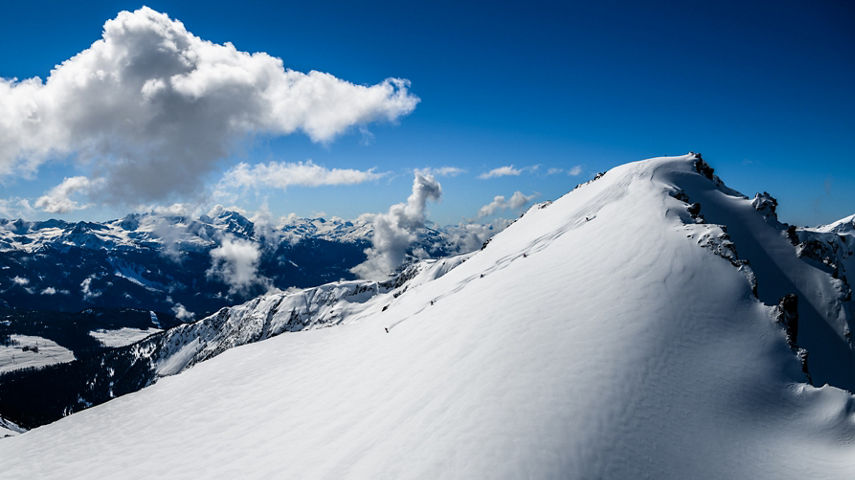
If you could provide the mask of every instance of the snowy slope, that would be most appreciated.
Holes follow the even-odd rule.
[[[776,231],[747,200],[697,172],[694,156],[655,159],[624,165],[548,205],[535,206],[482,250],[444,274],[363,309],[358,318],[334,327],[285,335],[233,349],[151,387],[0,442],[0,455],[7,478],[854,478],[855,472],[855,398],[841,389],[806,385],[802,367],[776,317],[777,289],[796,285],[801,296],[797,347],[814,340],[802,331],[820,330],[832,338],[843,338],[852,319],[834,315],[848,301],[836,295],[834,279],[800,267],[809,264],[775,242],[767,258],[751,248]],[[847,381],[847,367],[814,363],[813,351],[807,361],[812,375]],[[831,356],[842,355],[844,347],[833,343]],[[725,219],[729,236],[714,222]]]
[[[154,329],[126,328],[90,331],[86,337],[92,340],[99,339],[99,350],[72,363],[41,370],[0,377],[0,413],[30,429],[49,423],[73,413],[149,386],[163,376],[172,375],[234,347],[266,339],[284,333],[333,326],[343,322],[351,322],[382,309],[409,288],[439,277],[466,259],[467,254],[441,260],[426,259],[410,265],[393,278],[384,282],[366,281],[341,281],[305,289],[294,289],[262,296],[241,305],[225,308],[207,318],[152,333]],[[155,312],[145,312],[146,317],[156,318]]]

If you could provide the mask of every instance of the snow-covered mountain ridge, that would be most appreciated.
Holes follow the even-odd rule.
[[[294,332],[357,321],[365,315],[380,312],[408,289],[429,280],[437,278],[467,258],[471,253],[440,260],[426,259],[410,265],[394,278],[383,282],[363,280],[341,281],[304,289],[295,289],[264,295],[240,305],[224,308],[209,317],[148,335],[144,339],[65,365],[57,365],[42,370],[0,375],[0,411],[31,428],[151,385],[161,377],[176,374],[202,361],[207,360],[231,348],[269,338],[285,332]]]
[[[855,397],[834,386],[814,387],[808,384],[798,349],[807,349],[807,370],[816,385],[826,383],[852,389],[851,296],[844,270],[798,254],[813,236],[811,231],[790,231],[768,215],[769,201],[749,199],[726,188],[696,155],[653,159],[621,166],[550,204],[536,207],[455,268],[367,306],[343,325],[284,335],[230,350],[151,387],[0,442],[8,478],[126,477],[359,478],[851,478],[855,473]],[[263,330],[270,297],[232,315]],[[795,293],[797,305],[782,300]],[[844,257],[831,262],[848,266]]]

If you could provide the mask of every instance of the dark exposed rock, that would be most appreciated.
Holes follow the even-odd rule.
[[[700,153],[690,152],[695,158],[694,164],[694,168],[702,175],[711,180],[715,179],[714,173],[714,169],[708,164],[704,161]]]
[[[795,225],[788,225],[786,230],[786,234],[788,239],[792,245],[797,246],[800,242],[796,230],[797,230]]]
[[[687,194],[682,190],[676,190],[678,191],[668,193],[672,196],[672,197],[685,203],[689,203],[689,198]]]
[[[689,214],[694,218],[698,217],[700,213],[701,207],[700,203],[695,202],[689,205],[687,209]]]
[[[761,214],[766,221],[777,222],[776,207],[777,209],[778,204],[777,200],[768,193],[764,191],[764,192],[756,194],[752,202],[753,208]]]
[[[777,307],[777,321],[784,326],[787,334],[788,342],[791,348],[795,349],[797,344],[798,336],[798,297],[795,293],[790,293],[781,298]]]

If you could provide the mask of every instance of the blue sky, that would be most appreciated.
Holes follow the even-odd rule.
[[[428,2],[416,5],[388,2],[287,3],[268,5],[264,2],[149,2],[145,4],[182,22],[192,34],[216,43],[231,42],[240,51],[263,52],[283,60],[285,67],[304,72],[318,70],[355,84],[374,85],[391,76],[410,80],[410,92],[421,99],[415,109],[391,122],[373,121],[361,128],[355,125],[328,141],[314,142],[300,132],[287,135],[258,134],[243,140],[199,180],[209,189],[236,163],[313,161],[317,166],[385,172],[382,178],[355,185],[250,189],[229,200],[251,211],[264,201],[274,215],[323,213],[348,217],[385,210],[409,195],[413,168],[453,166],[466,172],[442,178],[443,200],[429,208],[432,221],[451,224],[473,216],[496,195],[510,197],[516,190],[543,200],[556,198],[595,173],[626,162],[656,156],[700,151],[729,185],[749,195],[766,189],[779,199],[782,220],[798,224],[826,223],[855,212],[855,8],[845,2],[787,2],[747,5],[742,2],[645,2],[644,7],[626,2],[522,2],[515,4]],[[104,22],[123,10],[135,10],[143,4],[127,2],[19,2],[3,5],[0,17],[0,78],[46,77],[53,66],[88,48],[100,36]],[[93,176],[93,165],[68,158],[46,160],[27,175],[14,172],[1,177],[2,198],[34,201],[68,176]],[[60,214],[32,211],[28,216],[99,220],[123,215],[137,200],[119,202],[93,199],[89,208]],[[521,174],[480,180],[481,173],[512,164]],[[176,192],[148,204],[188,200]],[[581,172],[575,176],[565,173],[575,167]],[[207,196],[196,191],[193,200]]]

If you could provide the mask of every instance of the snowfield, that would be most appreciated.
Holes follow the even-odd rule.
[[[90,335],[106,347],[119,347],[132,344],[155,333],[162,331],[161,329],[151,327],[146,329],[123,327],[124,328],[114,330],[102,329],[91,331]]]
[[[54,364],[70,362],[75,359],[74,353],[51,340],[37,336],[17,335],[12,334],[8,345],[0,345],[0,373],[27,368],[38,368]]]
[[[373,295],[330,327],[291,333],[231,349],[152,386],[0,442],[4,478],[391,478],[712,478],[855,478],[855,397],[843,389],[853,386],[851,293],[845,281],[796,256],[797,250],[753,202],[698,171],[696,156],[656,158],[621,166],[551,203],[537,205],[478,252],[409,285],[403,293]],[[778,321],[780,296],[798,293],[798,333],[789,335]],[[808,384],[796,349],[808,349],[807,369],[819,389]],[[257,322],[259,317],[245,312],[243,318]]]

